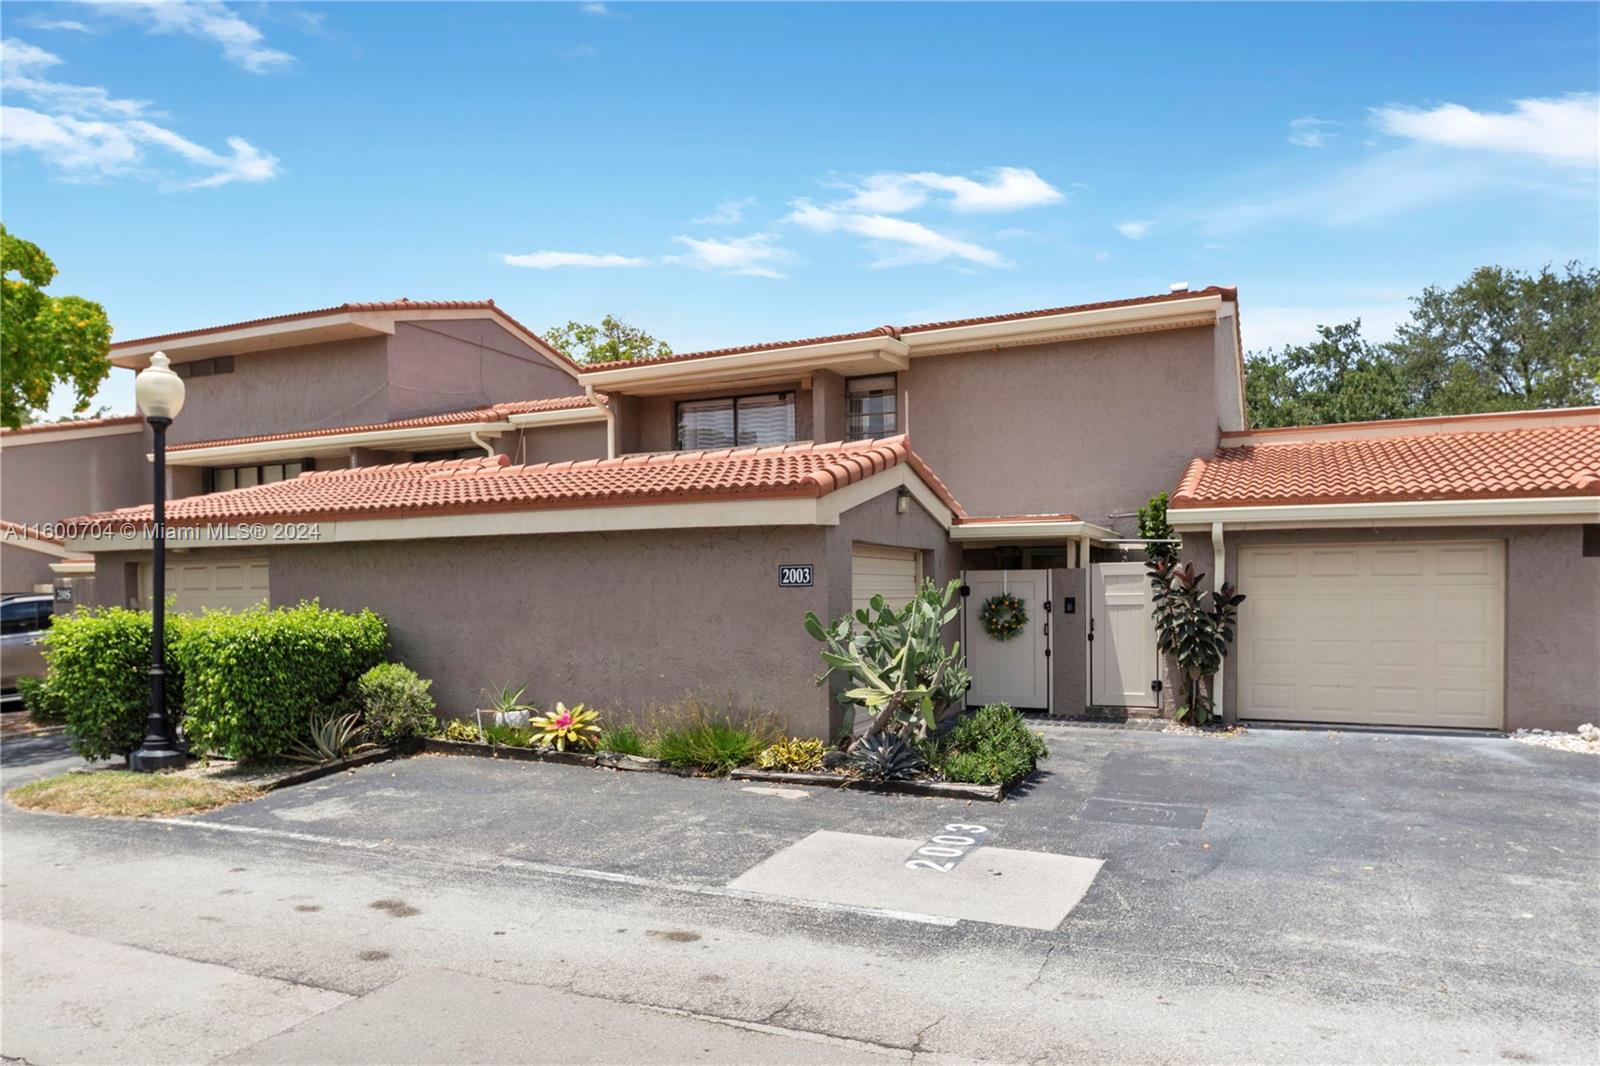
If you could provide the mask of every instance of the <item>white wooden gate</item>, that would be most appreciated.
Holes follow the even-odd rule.
[[[1002,702],[1018,708],[1046,710],[1050,707],[1050,614],[1046,607],[1051,597],[1049,570],[966,571],[963,580],[970,590],[963,607],[963,646],[973,681],[966,700],[969,707]],[[978,617],[982,605],[989,597],[1006,592],[1021,599],[1028,618],[1025,628],[1007,640],[997,640],[985,631]]]
[[[1091,701],[1095,706],[1155,708],[1157,695],[1150,685],[1159,678],[1159,659],[1152,616],[1151,587],[1145,564],[1140,562],[1096,563],[1091,567]]]

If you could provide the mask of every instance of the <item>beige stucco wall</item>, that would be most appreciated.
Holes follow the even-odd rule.
[[[59,561],[58,557],[18,546],[0,537],[0,592],[33,592],[36,585],[51,584],[56,575],[49,569],[51,563]]]
[[[36,443],[0,445],[0,518],[19,523],[44,523],[148,501],[151,496],[151,466],[145,457],[150,448],[150,429],[143,425],[130,432],[62,440],[46,439],[54,434],[40,434],[32,438]]]
[[[1172,490],[1190,458],[1211,453],[1218,443],[1214,330],[1207,327],[1112,338],[914,359],[906,375],[904,419],[914,447],[971,514],[1068,513],[1130,533],[1136,528],[1130,518],[1112,522],[1111,513],[1133,510],[1157,492]]]
[[[1225,540],[1229,574],[1237,575],[1240,545],[1275,543],[1311,544],[1424,540],[1502,540],[1506,543],[1505,676],[1505,728],[1575,729],[1580,723],[1600,721],[1600,558],[1582,556],[1582,527],[1577,525],[1229,532]],[[1183,554],[1214,577],[1213,555],[1209,535],[1186,534]],[[1237,657],[1231,654],[1225,668],[1225,692],[1237,692]]]
[[[510,456],[515,463],[528,464],[607,458],[607,423],[601,421],[567,425],[543,427],[507,434],[500,439],[498,450]]]
[[[401,321],[389,343],[388,405],[391,418],[466,408],[476,404],[577,395],[583,392],[575,377],[527,345],[492,319]]]

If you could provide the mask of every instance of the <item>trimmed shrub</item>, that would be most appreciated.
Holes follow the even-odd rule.
[[[427,735],[438,728],[433,714],[436,704],[429,691],[431,680],[425,680],[401,663],[381,663],[368,670],[356,680],[353,691],[354,698],[363,716],[368,735],[380,744],[392,745],[408,739]]]
[[[946,738],[941,738],[938,747],[939,768],[946,778],[955,781],[982,784],[1008,784],[1033,772],[1039,759],[1047,757],[1048,750],[1042,738],[1028,728],[1020,713],[1007,704],[990,704],[958,720]]]
[[[195,752],[213,752],[245,761],[278,758],[303,736],[308,720],[337,706],[357,678],[384,659],[388,643],[386,622],[369,609],[354,615],[320,608],[315,601],[273,611],[260,606],[240,613],[212,612],[184,620],[182,638],[174,644],[171,657],[183,673],[185,721],[183,729]]]
[[[139,746],[150,704],[151,615],[122,608],[82,609],[56,618],[42,637],[48,669],[47,692],[63,709],[73,751],[85,759],[95,761],[124,756]],[[183,706],[182,668],[171,654],[189,620],[169,617],[166,628],[168,656],[165,692],[168,714],[176,718]]]
[[[25,709],[35,723],[44,724],[61,723],[65,721],[65,703],[47,683],[45,679],[33,677],[18,677],[17,682],[17,692]]]

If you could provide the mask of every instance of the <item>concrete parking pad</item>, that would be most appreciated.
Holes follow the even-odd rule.
[[[777,896],[897,910],[1041,930],[1055,930],[1087,893],[1101,867],[1103,860],[984,846],[972,850],[947,871],[906,866],[925,842],[919,839],[818,831],[773,855],[731,882],[729,888]]]

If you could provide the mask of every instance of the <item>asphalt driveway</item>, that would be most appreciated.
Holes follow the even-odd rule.
[[[449,987],[438,970],[853,1040],[884,1048],[959,1058],[1202,1061],[1593,1061],[1600,1050],[1600,911],[1595,890],[1600,866],[1600,760],[1496,739],[1258,730],[1230,738],[1047,725],[1053,755],[1036,781],[1004,804],[944,801],[440,756],[378,764],[174,824],[94,822],[6,810],[6,921],[64,930],[88,920],[122,945],[172,952],[253,975],[366,998],[409,979]],[[1051,929],[998,920],[923,923],[884,913],[907,904],[863,890],[855,908],[813,910],[778,896],[741,896],[728,887],[779,856],[818,855],[796,878],[851,879],[858,871],[813,844],[831,837],[927,839],[954,823],[985,826],[985,849],[1103,861],[1077,906]],[[983,870],[982,850],[960,861]]]

